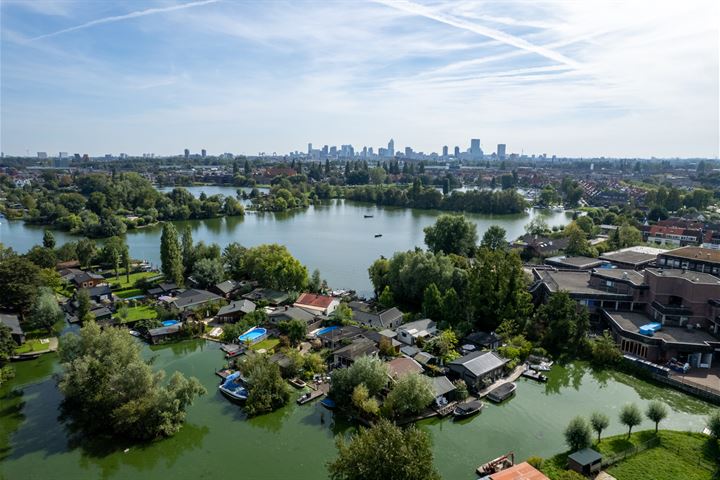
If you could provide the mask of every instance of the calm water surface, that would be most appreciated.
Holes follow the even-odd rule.
[[[371,263],[382,255],[388,257],[397,251],[404,251],[418,246],[424,247],[424,228],[432,224],[442,212],[384,207],[332,199],[326,205],[312,206],[305,210],[281,213],[260,213],[248,212],[244,218],[236,217],[175,222],[179,230],[190,224],[195,241],[215,242],[223,247],[232,242],[239,242],[247,247],[265,243],[278,243],[286,245],[292,253],[311,270],[317,268],[333,288],[350,288],[369,296],[373,291],[366,271]],[[496,216],[466,214],[467,218],[476,223],[479,237],[493,224],[501,225],[507,232],[507,237],[511,239],[523,234],[525,225],[536,215],[541,215],[550,226],[562,226],[570,221],[571,215],[567,213],[532,210],[527,214]],[[20,221],[8,221],[3,218],[0,222],[0,242],[22,253],[34,245],[42,243],[43,227],[26,225]],[[145,259],[159,265],[160,226],[128,231],[126,238],[133,258]],[[216,194],[235,195],[235,187],[189,187],[190,192],[197,196],[203,191],[208,195]],[[55,235],[58,245],[77,237],[56,231]],[[368,213],[374,218],[363,218]],[[375,238],[375,234],[382,234],[381,238]]]
[[[55,355],[46,356],[36,361],[16,364],[17,377],[0,391],[0,477],[10,480],[101,479],[219,479],[231,476],[248,479],[288,479],[311,480],[327,478],[325,463],[335,455],[334,435],[352,432],[354,428],[337,421],[317,403],[301,406],[294,403],[277,412],[250,420],[246,419],[239,408],[225,400],[217,391],[218,378],[212,372],[223,364],[223,357],[216,344],[194,340],[161,347],[144,347],[144,355],[155,358],[155,367],[197,376],[209,391],[189,409],[185,427],[172,438],[144,445],[107,444],[71,436],[58,418],[58,408],[61,398],[52,375],[58,370]],[[605,411],[612,419],[607,434],[622,433],[624,429],[617,420],[617,412],[624,403],[635,402],[643,408],[650,399],[660,399],[669,406],[670,414],[662,427],[699,432],[712,406],[680,393],[659,388],[623,375],[596,374],[581,362],[565,367],[556,366],[549,374],[550,380],[545,386],[522,379],[518,383],[517,395],[501,406],[490,405],[478,416],[467,421],[431,420],[420,424],[432,437],[436,465],[445,479],[473,479],[476,465],[513,449],[520,459],[532,455],[549,456],[564,449],[562,430],[574,415],[588,415],[594,410]],[[653,427],[647,420],[637,429]]]

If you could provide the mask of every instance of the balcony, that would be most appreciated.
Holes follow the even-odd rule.
[[[683,305],[666,305],[661,303],[656,300],[651,303],[651,307],[664,315],[681,316],[685,316],[689,317],[693,315],[692,310],[687,307]]]

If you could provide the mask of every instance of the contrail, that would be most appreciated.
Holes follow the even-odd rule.
[[[390,7],[440,22],[449,25],[485,36],[515,47],[521,49],[532,52],[547,58],[575,68],[579,66],[577,62],[557,52],[542,46],[536,45],[516,36],[488,27],[483,26],[454,17],[438,13],[429,8],[419,4],[404,0],[374,0],[377,2]]]
[[[86,23],[54,32],[38,36],[31,39],[28,41],[34,41],[51,37],[66,33],[83,29],[97,25],[116,22],[124,20],[156,14],[185,9],[219,2],[221,0],[203,0],[194,2],[176,5],[168,7],[154,8],[133,12],[123,15],[106,17],[90,21]]]

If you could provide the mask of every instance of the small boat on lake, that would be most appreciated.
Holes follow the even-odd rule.
[[[382,237],[382,234],[375,234],[374,237],[377,238]]]
[[[516,389],[516,384],[512,382],[504,383],[490,391],[487,395],[488,399],[496,403],[500,403],[507,399],[513,395]]]
[[[543,374],[537,371],[532,369],[528,369],[528,370],[523,371],[522,376],[543,383],[547,382],[548,378]]]
[[[295,378],[288,380],[290,384],[297,388],[303,388],[307,386],[306,382],[298,378]]]
[[[459,419],[467,418],[472,416],[481,412],[484,407],[484,403],[480,400],[477,400],[458,404],[454,409],[452,413],[454,418]]]
[[[247,399],[248,393],[242,382],[240,372],[236,372],[227,376],[223,382],[219,387],[220,392],[228,398],[237,402],[243,402]]]
[[[551,370],[552,362],[548,363],[542,362],[543,363],[533,364],[530,365],[530,369],[540,372],[543,371],[549,371]]]
[[[512,452],[507,453],[509,454],[503,455],[488,462],[480,466],[476,469],[476,473],[482,477],[494,474],[511,467],[514,465],[514,453]]]
[[[40,357],[40,353],[29,353],[27,354],[23,354],[11,356],[9,359],[12,362],[26,361],[36,359]]]
[[[365,213],[364,218],[373,218],[374,216],[370,214],[366,214]]]
[[[334,410],[336,408],[336,404],[333,400],[329,398],[325,398],[320,402],[322,406],[330,410]]]

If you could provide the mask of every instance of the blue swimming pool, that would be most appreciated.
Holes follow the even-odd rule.
[[[167,320],[161,322],[163,326],[167,327],[170,326],[180,323],[178,320]]]
[[[317,336],[322,335],[331,331],[338,328],[338,326],[329,326],[331,327],[326,327],[322,329],[317,331],[316,334]]]
[[[239,342],[248,342],[255,343],[265,337],[267,333],[267,329],[258,327],[254,327],[238,337]]]

